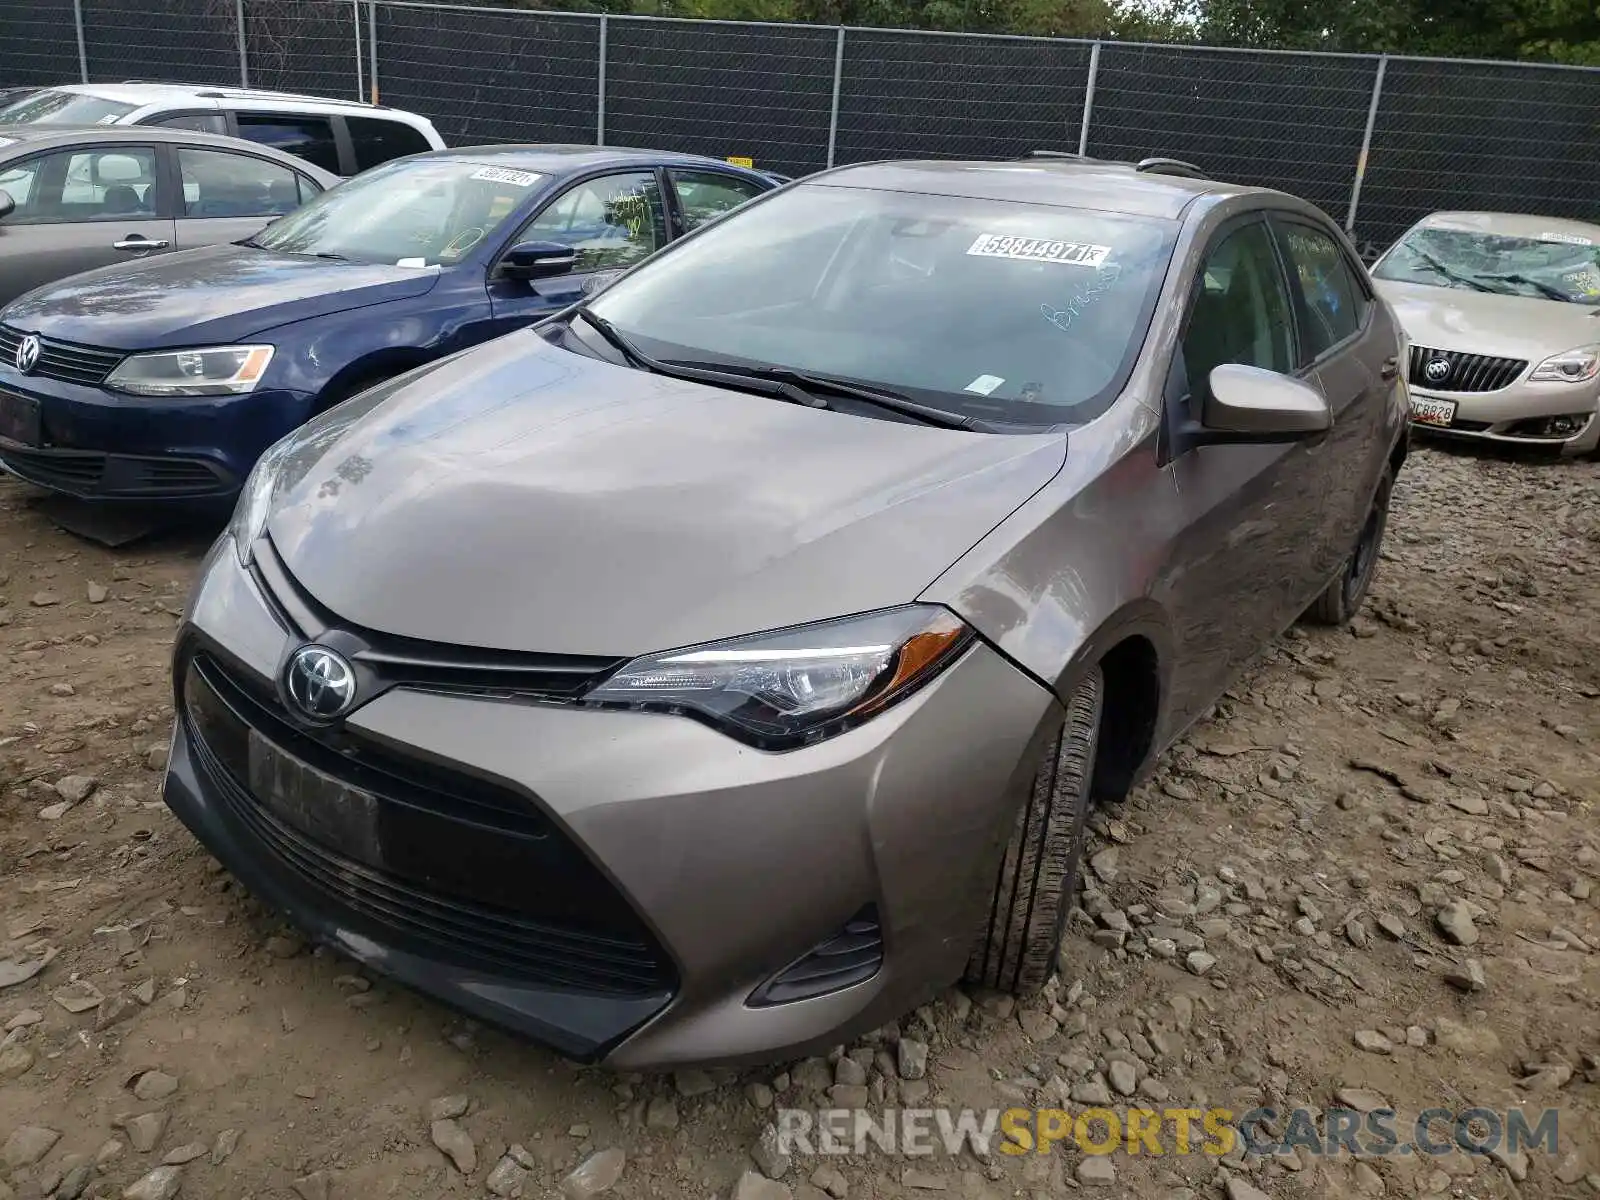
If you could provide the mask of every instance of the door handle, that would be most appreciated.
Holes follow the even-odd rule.
[[[149,239],[137,235],[133,235],[113,243],[113,248],[123,251],[167,249],[170,245],[169,240]]]
[[[1390,381],[1396,378],[1399,373],[1399,364],[1397,358],[1391,357],[1383,362],[1380,371],[1381,378],[1385,381]]]

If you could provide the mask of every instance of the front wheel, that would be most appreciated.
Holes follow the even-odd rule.
[[[1346,625],[1353,619],[1364,600],[1375,572],[1384,537],[1394,480],[1393,470],[1387,467],[1355,546],[1339,574],[1305,613],[1303,619],[1310,623],[1337,627]]]
[[[967,982],[1024,996],[1037,992],[1049,978],[1073,898],[1083,845],[1103,704],[1103,675],[1098,665],[1089,671],[1072,695],[1063,724],[1042,756],[1028,800],[1019,812],[999,870],[984,935],[968,963]]]

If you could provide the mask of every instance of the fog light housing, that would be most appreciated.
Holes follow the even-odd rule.
[[[867,981],[878,973],[884,958],[882,933],[876,904],[868,904],[857,912],[844,926],[765,982],[750,995],[747,1004],[752,1007],[769,1007],[827,995]]]

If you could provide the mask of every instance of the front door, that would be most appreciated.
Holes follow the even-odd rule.
[[[576,183],[549,201],[508,243],[548,242],[571,247],[579,251],[574,269],[565,275],[529,282],[498,277],[491,268],[489,291],[498,333],[505,333],[576,303],[617,272],[627,269],[664,246],[668,239],[666,212],[659,180],[655,171],[630,171],[600,176]]]
[[[170,251],[174,243],[174,228],[161,183],[156,147],[120,144],[49,152],[0,168],[0,188],[13,200],[14,210],[0,221],[0,303],[5,303],[26,291],[90,269]]]
[[[1290,444],[1210,445],[1189,449],[1171,464],[1186,523],[1163,575],[1163,605],[1172,615],[1176,654],[1172,681],[1175,727],[1180,728],[1199,715],[1265,644],[1294,620],[1318,571],[1319,553],[1305,533],[1319,527],[1324,488],[1325,447],[1314,439]],[[1215,237],[1193,291],[1181,346],[1183,407],[1198,420],[1209,391],[1209,374],[1218,365],[1237,363],[1302,377],[1292,302],[1271,228],[1260,215],[1223,227]]]

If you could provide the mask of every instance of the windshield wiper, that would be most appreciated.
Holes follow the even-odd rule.
[[[237,241],[233,244],[243,247],[262,249],[266,249],[254,236],[250,236]]]
[[[855,399],[917,419],[927,424],[956,429],[974,429],[978,423],[972,418],[922,404],[900,393],[856,384],[847,381],[776,365],[737,368],[738,372],[755,378],[790,384],[814,392],[822,392]]]
[[[1457,272],[1446,266],[1432,255],[1419,249],[1412,248],[1412,253],[1430,268],[1450,281],[1463,284],[1481,292],[1492,294],[1505,294],[1471,277]]]
[[[1502,281],[1513,284],[1532,287],[1547,298],[1565,303],[1569,299],[1567,294],[1552,286],[1541,281],[1522,274],[1514,273],[1498,274],[1480,273],[1475,277],[1479,279]]]
[[[351,260],[347,256],[333,252],[314,252],[313,256],[322,260],[346,262]]]
[[[645,354],[636,347],[607,320],[595,315],[584,307],[576,312],[633,366],[669,377],[734,387],[809,407],[827,409],[832,407],[824,398],[811,395],[789,382],[770,381],[737,373],[694,366],[663,363]]]

